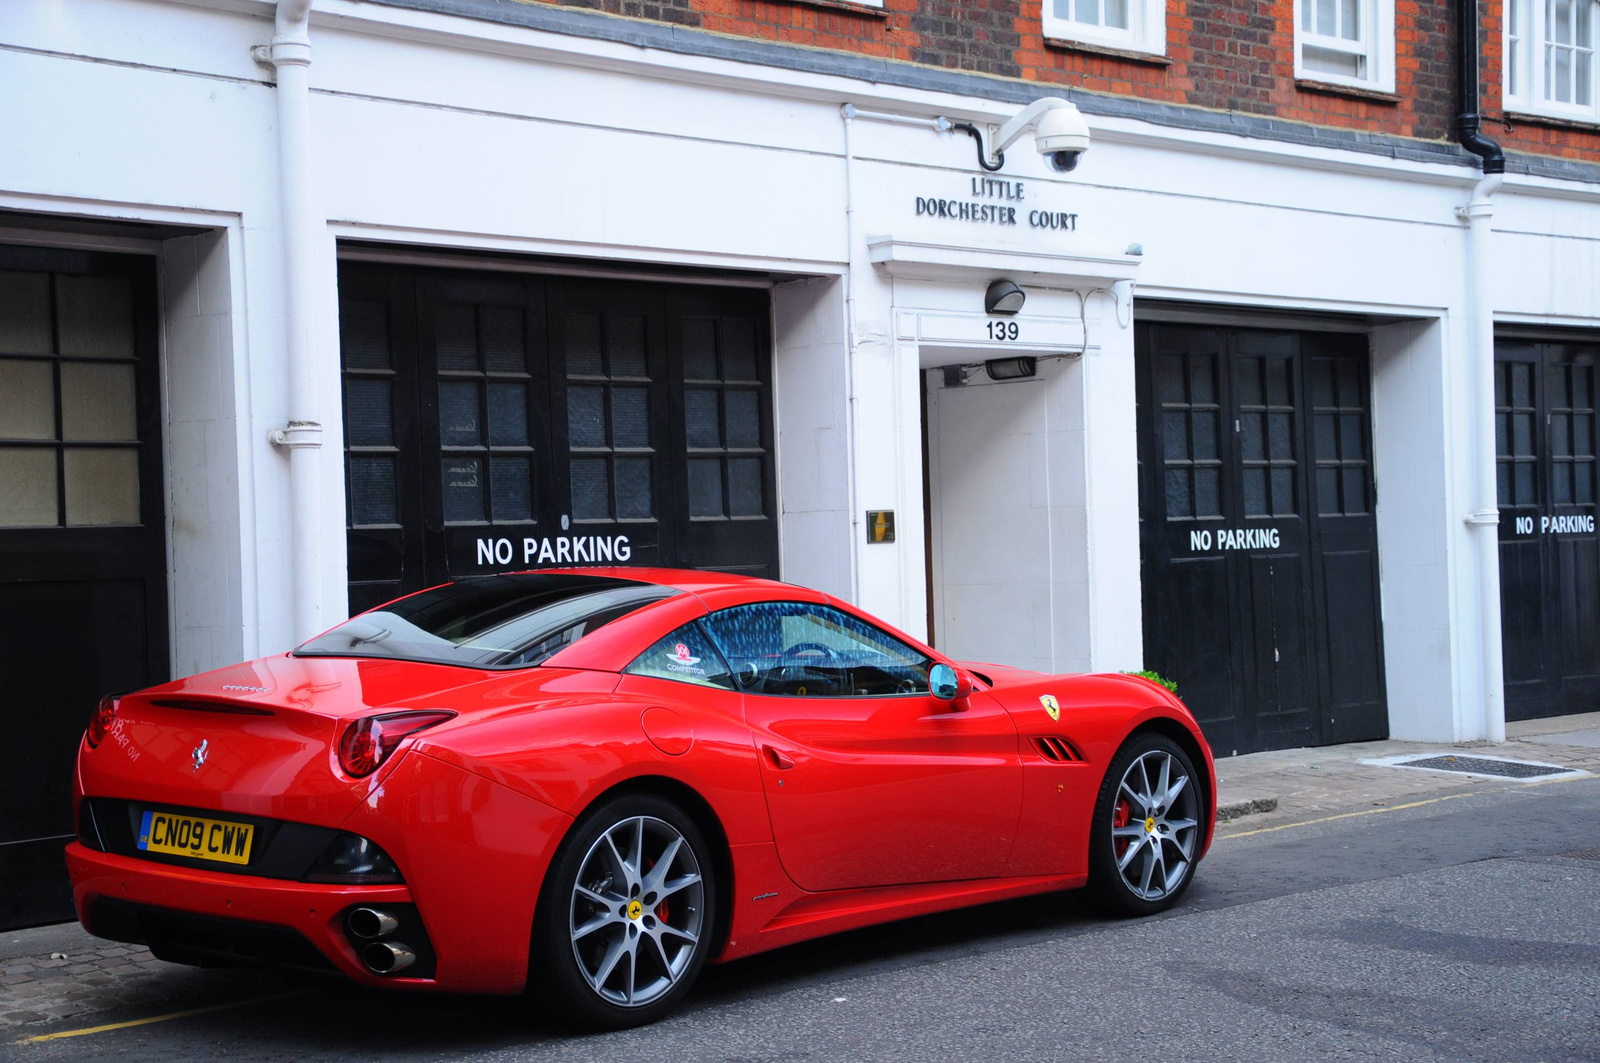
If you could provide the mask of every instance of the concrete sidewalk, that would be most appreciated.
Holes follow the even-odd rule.
[[[1249,829],[1372,807],[1382,807],[1446,794],[1534,782],[1564,776],[1498,777],[1398,766],[1374,761],[1404,760],[1437,754],[1459,758],[1481,757],[1546,764],[1600,774],[1600,712],[1508,724],[1506,743],[1473,742],[1460,744],[1383,741],[1276,751],[1218,759],[1219,793],[1219,829],[1226,832],[1230,823],[1248,815]]]

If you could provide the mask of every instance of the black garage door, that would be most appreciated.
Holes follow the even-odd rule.
[[[1500,338],[1496,342],[1496,385],[1499,525],[1504,677],[1508,720],[1600,710],[1600,536],[1596,533],[1597,495],[1595,411],[1596,361],[1600,344]]]
[[[1173,679],[1219,755],[1386,737],[1387,723],[1380,633],[1367,345],[1360,335],[1143,323],[1136,330],[1141,509],[1141,551],[1146,665]]]
[[[0,780],[0,928],[71,919],[73,910],[62,850],[72,835],[71,790],[74,760],[84,729],[101,695],[137,689],[166,679],[169,668],[154,258],[0,246],[0,680],[0,728],[8,752]]]
[[[713,568],[776,578],[778,572],[767,291],[759,289],[559,279],[538,276],[440,271],[346,262],[340,268],[341,338],[345,405],[350,606],[353,612],[446,579],[528,568],[617,563]]]

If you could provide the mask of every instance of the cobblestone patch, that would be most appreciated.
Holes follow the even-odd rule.
[[[253,970],[204,970],[160,961],[144,947],[107,942],[73,949],[70,953],[15,957],[0,961],[0,1030],[71,1019],[121,1009],[152,1013],[176,1005],[189,1008],[246,995],[272,992],[290,984],[281,973]]]

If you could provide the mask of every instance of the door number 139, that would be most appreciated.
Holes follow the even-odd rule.
[[[1014,341],[1019,338],[1019,327],[1016,321],[1004,321],[992,320],[986,323],[991,340]]]

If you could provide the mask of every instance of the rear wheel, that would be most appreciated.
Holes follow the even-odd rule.
[[[711,943],[716,896],[711,856],[693,820],[673,803],[651,795],[623,795],[594,808],[580,819],[558,853],[539,903],[530,962],[530,988],[548,1015],[585,1026],[613,1029],[653,1022],[674,1008],[697,978]]]
[[[1196,772],[1187,754],[1175,742],[1159,734],[1147,732],[1135,735],[1117,754],[1107,772],[1097,800],[1091,833],[1089,895],[1098,906],[1114,915],[1151,915],[1172,906],[1191,882],[1204,827],[1204,806]]]

